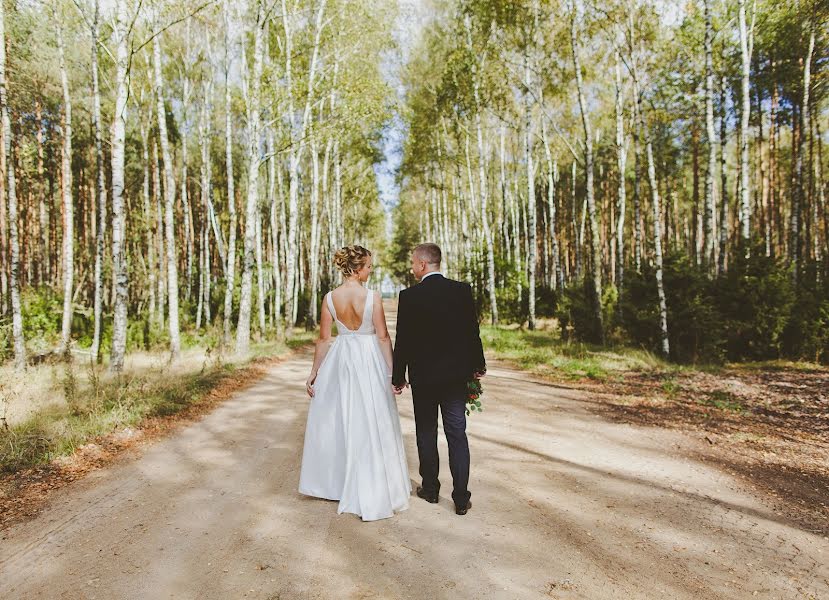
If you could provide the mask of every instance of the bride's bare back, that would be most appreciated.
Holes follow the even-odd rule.
[[[336,315],[340,322],[353,331],[359,329],[362,324],[363,315],[365,311],[368,298],[368,294],[373,293],[361,286],[356,286],[352,284],[344,284],[332,291],[332,300],[336,313]]]

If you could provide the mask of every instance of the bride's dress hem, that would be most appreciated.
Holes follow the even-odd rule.
[[[394,517],[398,513],[403,512],[409,509],[409,504],[407,501],[403,506],[393,508],[391,514],[385,514],[382,516],[373,516],[365,519],[362,514],[345,510],[340,510],[338,507],[338,514],[351,514],[356,516],[367,522],[382,520]],[[334,502],[339,502],[341,498],[334,498],[305,490],[299,488],[298,492],[302,495],[309,498]]]

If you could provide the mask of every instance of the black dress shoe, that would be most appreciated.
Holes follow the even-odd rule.
[[[423,489],[422,487],[418,486],[416,490],[417,496],[425,500],[430,503],[438,503],[438,493],[430,493]]]
[[[457,515],[465,515],[472,506],[471,501],[468,501],[465,506],[456,505],[455,507],[455,511]]]

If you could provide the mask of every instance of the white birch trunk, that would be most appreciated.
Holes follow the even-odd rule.
[[[712,49],[713,43],[713,30],[711,10],[712,0],[705,0],[705,35],[704,39],[705,59],[705,107],[706,129],[708,148],[708,164],[705,176],[705,218],[704,237],[705,245],[703,258],[709,275],[714,275],[716,267],[715,256],[716,252],[715,221],[715,195],[714,177],[716,169],[716,146],[713,107],[714,81]]]
[[[282,319],[282,274],[280,256],[279,224],[276,188],[277,167],[276,162],[274,137],[272,128],[268,126],[267,135],[268,173],[268,198],[270,210],[271,245],[274,288],[274,300],[273,317],[277,330],[277,336],[281,339],[283,326]],[[281,197],[279,203],[281,206]]]
[[[636,97],[641,130],[645,136],[648,177],[651,194],[653,217],[653,227],[654,259],[656,270],[656,278],[660,318],[661,349],[663,357],[668,359],[670,352],[668,322],[667,317],[667,306],[663,278],[662,229],[662,215],[660,207],[660,201],[651,140],[646,124],[641,103],[641,97]],[[638,75],[634,61],[632,72],[634,83],[638,85]]]
[[[12,133],[8,102],[8,91],[6,85],[6,49],[5,26],[5,6],[0,2],[0,110],[2,121],[4,144],[4,164],[0,165],[7,176],[6,183],[7,187],[10,254],[10,290],[12,309],[12,328],[14,351],[15,356],[14,361],[16,369],[21,370],[25,369],[26,363],[26,352],[23,328],[21,303],[18,277],[19,271],[18,213],[14,164],[12,152]]]
[[[182,71],[183,86],[182,103],[182,118],[181,137],[182,151],[181,198],[185,228],[186,274],[186,297],[189,301],[191,297],[193,270],[194,240],[195,236],[193,222],[193,217],[188,194],[188,149],[187,110],[191,98],[191,87],[188,73],[189,65],[193,60],[190,48],[191,41],[190,18],[186,22],[186,38],[185,59],[186,63]]]
[[[62,160],[63,241],[63,296],[62,332],[59,353],[68,355],[70,349],[73,308],[74,266],[74,204],[72,194],[73,185],[71,164],[72,156],[72,110],[71,97],[69,91],[64,49],[63,28],[61,17],[56,10],[55,14],[57,29],[57,42],[64,107]],[[13,168],[14,164],[10,163],[9,168]]]
[[[159,33],[153,38],[154,77],[159,134],[164,170],[165,213],[164,224],[166,255],[168,322],[169,327],[171,360],[177,359],[180,353],[179,311],[178,294],[178,278],[175,235],[174,210],[176,197],[176,188],[166,123],[166,112],[163,93],[163,84],[161,66],[162,59]]]
[[[529,45],[524,49],[524,131],[525,135],[524,144],[524,151],[526,164],[529,224],[525,225],[528,241],[527,264],[529,305],[528,328],[533,331],[536,326],[535,286],[536,256],[537,252],[536,227],[535,173],[532,150],[532,131],[530,90],[532,89],[529,53]]]
[[[225,0],[223,4],[224,31],[225,69],[225,145],[228,211],[230,216],[229,230],[224,269],[226,284],[225,290],[223,320],[223,341],[225,345],[230,343],[232,322],[233,294],[235,286],[236,238],[237,218],[232,150],[232,103],[230,81],[231,58],[230,49],[231,40],[230,33],[230,0]],[[215,213],[213,219],[215,224]]]
[[[592,129],[589,115],[586,104],[576,37],[575,9],[575,3],[572,8],[571,25],[571,43],[578,94],[578,100],[581,114],[584,133],[586,179],[586,202],[589,219],[591,260],[590,265],[593,287],[592,291],[594,308],[594,317],[598,330],[598,337],[601,342],[604,338],[604,332],[602,310],[602,270],[600,241],[596,210],[594,186],[594,169]]]
[[[253,34],[254,43],[253,70],[251,83],[248,96],[248,145],[247,149],[248,167],[244,239],[242,263],[242,278],[238,321],[236,335],[236,355],[243,355],[248,352],[250,340],[250,325],[252,301],[252,283],[256,237],[256,224],[258,220],[258,180],[259,166],[260,108],[259,104],[263,63],[263,45],[264,9],[261,3],[257,3],[255,28]],[[243,68],[248,69],[246,64]]]
[[[800,133],[795,170],[796,174],[796,197],[792,200],[795,204],[792,208],[792,229],[791,240],[793,263],[792,277],[797,281],[801,265],[801,237],[803,213],[807,203],[807,192],[806,175],[804,171],[804,156],[806,155],[811,124],[810,115],[810,104],[811,65],[815,42],[815,28],[811,25],[807,53],[803,65],[803,92],[799,123]],[[817,238],[818,226],[817,222],[813,218],[813,237]]]
[[[624,283],[625,255],[625,238],[624,234],[626,210],[626,169],[627,145],[625,140],[623,107],[624,103],[621,70],[621,57],[617,51],[615,68],[616,96],[615,106],[616,120],[616,136],[617,166],[619,173],[616,213],[616,264],[617,268],[616,277],[616,286],[621,294]]]
[[[488,190],[486,174],[485,154],[481,119],[481,107],[479,73],[479,65],[474,55],[472,40],[471,14],[466,14],[465,21],[467,49],[473,58],[472,69],[472,78],[475,107],[474,116],[478,156],[478,179],[479,205],[483,232],[483,236],[487,254],[487,285],[489,294],[491,323],[497,326],[499,319],[495,283],[495,267],[493,235],[492,235],[488,205]]]
[[[310,258],[309,262],[310,272],[310,286],[311,292],[309,306],[308,321],[307,325],[312,328],[316,327],[318,319],[317,302],[319,291],[319,268],[320,212],[319,208],[320,200],[319,196],[320,184],[319,154],[312,120],[309,130],[312,171],[310,216]]]
[[[143,176],[142,194],[144,213],[144,224],[146,241],[147,261],[147,269],[149,285],[149,319],[154,318],[156,307],[156,283],[155,260],[155,250],[153,232],[153,217],[150,188],[150,165],[149,144],[147,127],[143,120],[139,126],[140,135],[142,142]]]
[[[741,89],[740,154],[740,232],[742,241],[745,245],[744,252],[748,253],[748,246],[750,239],[750,216],[749,161],[749,132],[751,107],[750,98],[750,65],[749,34],[746,23],[746,0],[738,0],[739,31],[741,62]]]
[[[98,46],[99,0],[95,0],[92,28],[92,73],[93,95],[93,121],[95,141],[97,188],[97,213],[98,221],[96,235],[96,244],[94,282],[94,328],[91,352],[91,360],[96,363],[100,358],[100,345],[102,328],[103,292],[104,287],[103,276],[103,266],[105,246],[105,231],[107,223],[107,201],[106,180],[103,161],[101,102],[99,85],[98,58],[99,53]]]
[[[112,342],[110,369],[117,373],[123,370],[127,331],[128,272],[126,263],[124,187],[125,141],[129,77],[128,34],[129,16],[125,0],[115,0],[116,19],[114,31],[116,42],[115,110],[112,131],[111,153],[113,198],[112,202],[113,214],[112,225],[113,273],[115,294]]]
[[[300,260],[297,245],[298,198],[299,186],[299,165],[304,144],[305,133],[310,119],[316,73],[326,0],[320,0],[315,17],[315,35],[309,67],[308,86],[302,118],[298,126],[294,117],[294,98],[292,64],[291,56],[293,51],[293,15],[287,9],[286,0],[282,0],[285,51],[286,61],[285,72],[288,101],[288,113],[291,117],[290,131],[291,137],[291,146],[289,152],[289,188],[287,276],[287,304],[288,334],[295,324],[297,315],[297,264]]]
[[[719,224],[718,228],[719,240],[719,252],[717,262],[717,272],[721,275],[725,272],[728,249],[728,236],[729,230],[728,221],[729,203],[728,199],[727,170],[726,160],[727,126],[725,102],[726,102],[726,77],[722,76],[720,84],[721,111],[720,120],[720,167],[721,183]]]

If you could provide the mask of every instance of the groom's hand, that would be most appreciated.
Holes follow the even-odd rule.
[[[408,384],[409,383],[405,382],[401,384],[392,384],[392,388],[394,395],[401,395],[403,391],[407,386],[408,388]]]

